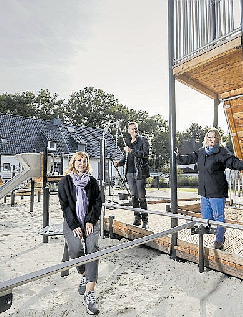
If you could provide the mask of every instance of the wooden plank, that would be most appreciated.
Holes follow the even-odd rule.
[[[224,251],[213,249],[212,248],[204,247],[204,260],[205,266],[230,275],[236,277],[243,278],[243,257],[239,255],[231,254]],[[153,232],[139,228],[129,224],[114,220],[114,233],[115,233],[129,239],[135,240],[134,239],[142,237],[153,234]],[[189,242],[178,239],[178,244],[175,248],[177,257],[183,259],[196,263],[199,263],[199,248],[197,244],[189,243]],[[170,253],[171,242],[169,236],[164,236],[150,241],[145,244],[150,247],[161,251],[165,253]],[[109,231],[109,219],[105,217],[104,226],[105,230]]]
[[[221,94],[219,94],[219,99],[225,99],[230,97],[237,96],[243,94],[243,87],[241,88],[235,89],[225,92]]]
[[[214,91],[210,89],[209,89],[203,85],[198,81],[195,79],[190,77],[188,73],[186,74],[183,73],[176,76],[176,80],[177,80],[191,88],[197,90],[197,91],[206,95],[211,98],[216,99],[218,98],[218,94]]]
[[[200,212],[200,203],[196,203],[198,204],[194,204],[188,205],[178,206],[178,210],[189,211]]]

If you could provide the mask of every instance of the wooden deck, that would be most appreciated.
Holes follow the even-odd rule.
[[[243,75],[241,37],[239,33],[238,35],[228,40],[208,48],[207,50],[199,52],[189,59],[186,59],[182,62],[174,66],[173,71],[176,79],[189,87],[202,93],[213,99],[217,98],[221,99],[241,94],[243,93]]]
[[[213,46],[199,52],[192,57],[188,58],[174,66],[173,70],[176,80],[177,80],[195,90],[213,99],[221,99],[224,103],[225,114],[232,140],[236,156],[243,160],[243,53],[241,43],[241,34],[238,33],[234,36],[221,42],[215,43]]]

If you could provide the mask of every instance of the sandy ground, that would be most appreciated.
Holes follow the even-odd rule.
[[[100,310],[99,316],[113,317],[117,316],[146,317],[159,316],[212,317],[237,317],[242,316],[243,306],[242,296],[243,292],[243,282],[239,279],[227,276],[219,272],[206,269],[204,273],[199,273],[198,266],[192,263],[176,262],[167,255],[143,246],[139,246],[107,257],[100,260],[99,271],[99,280],[96,288]],[[15,206],[11,208],[9,200],[4,204],[2,199],[0,203],[0,236],[1,248],[0,271],[0,281],[5,281],[12,278],[60,263],[62,257],[64,241],[62,236],[57,236],[49,239],[49,243],[42,243],[42,236],[37,233],[42,226],[42,202],[35,201],[33,214],[29,212],[29,198],[27,197],[23,200],[17,197]],[[88,315],[82,298],[77,291],[80,278],[75,269],[71,269],[68,277],[62,277],[58,273],[13,289],[13,304],[9,310],[1,314],[1,317],[12,316],[20,317],[27,316],[45,316],[58,317],[62,316],[75,317]],[[52,195],[50,201],[50,223],[62,223],[62,216],[56,196]],[[124,238],[122,241],[106,239],[100,239],[100,249],[125,242]],[[133,217],[128,211],[121,211],[120,217],[132,222]],[[158,223],[158,218],[150,217],[150,229],[154,230]],[[165,209],[165,205],[156,205],[156,209]],[[114,214],[115,210],[107,210],[107,214]],[[115,218],[119,218],[117,211]],[[155,207],[150,205],[149,210]],[[160,191],[160,195],[166,194]]]

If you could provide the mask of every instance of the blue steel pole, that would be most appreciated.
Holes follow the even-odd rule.
[[[172,213],[176,214],[178,213],[177,209],[177,177],[176,158],[175,154],[176,146],[176,114],[175,91],[175,78],[173,73],[174,49],[174,0],[168,0],[168,47],[169,69],[169,125],[170,147],[170,172],[171,194],[171,209]],[[176,259],[176,254],[175,245],[177,245],[177,239],[178,235],[177,232],[172,234],[171,241],[171,255],[172,259]],[[171,223],[171,227],[174,227],[178,225],[178,219],[172,218]]]

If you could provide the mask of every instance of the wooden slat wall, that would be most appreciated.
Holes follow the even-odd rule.
[[[238,158],[243,159],[243,97],[238,96],[240,97],[233,99],[224,102],[224,108],[226,117],[231,135],[235,153]]]

